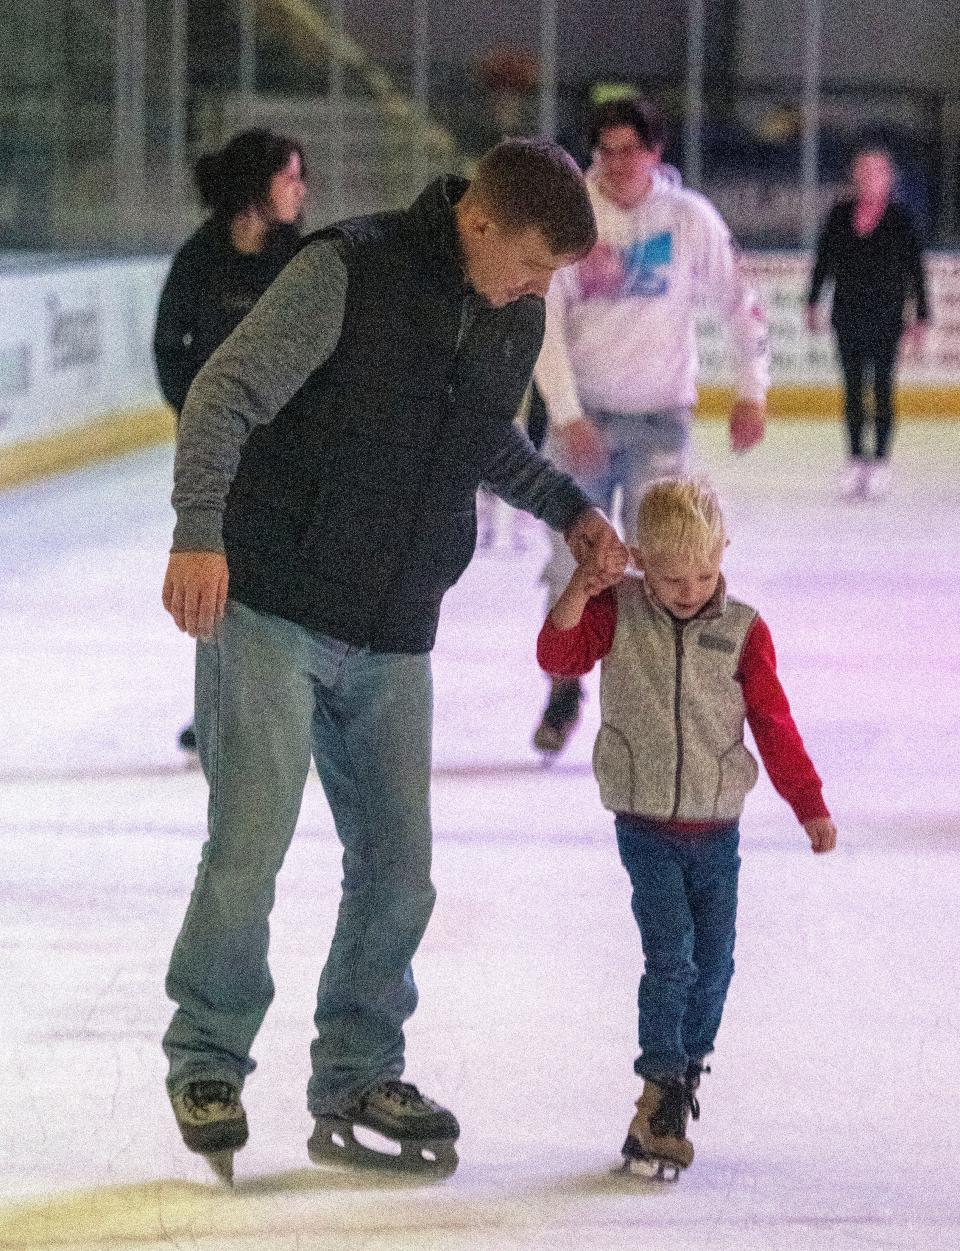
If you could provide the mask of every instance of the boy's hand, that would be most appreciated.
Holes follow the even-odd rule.
[[[823,853],[831,851],[835,848],[837,839],[837,830],[833,821],[829,818],[817,818],[804,823],[804,828],[810,840],[814,853]]]
[[[612,574],[592,564],[584,564],[577,567],[568,584],[572,594],[583,597],[585,601],[598,595],[610,586],[620,581],[622,575]]]

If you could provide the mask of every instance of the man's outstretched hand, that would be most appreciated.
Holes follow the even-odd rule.
[[[762,440],[765,431],[766,419],[764,407],[755,401],[741,399],[735,402],[731,412],[729,422],[731,446],[734,452],[743,453],[751,449]]]
[[[171,553],[163,586],[163,605],[174,619],[179,629],[198,639],[207,639],[211,637],[224,612],[229,580],[226,558],[222,553],[201,551]]]
[[[569,547],[578,565],[589,564],[611,584],[621,579],[625,571],[629,555],[628,550],[602,512],[596,508],[590,508],[579,515],[565,536]]]

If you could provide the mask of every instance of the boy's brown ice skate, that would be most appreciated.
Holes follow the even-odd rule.
[[[647,1078],[622,1150],[624,1160],[623,1171],[656,1180],[676,1181],[680,1172],[691,1164],[694,1157],[693,1143],[685,1135],[690,1114],[697,1120],[699,1108],[690,1085],[685,1079],[675,1078],[658,1083]]]

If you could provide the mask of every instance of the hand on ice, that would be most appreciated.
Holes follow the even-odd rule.
[[[179,629],[198,639],[207,639],[211,637],[224,612],[228,588],[228,569],[226,559],[222,553],[196,551],[171,553],[163,587],[163,605],[174,619]]]
[[[804,828],[810,840],[814,853],[823,853],[831,851],[836,848],[837,832],[835,824],[830,818],[817,818],[804,823]]]
[[[761,441],[764,435],[766,422],[764,407],[755,401],[739,400],[733,406],[729,421],[731,445],[734,452],[743,453],[749,450]]]

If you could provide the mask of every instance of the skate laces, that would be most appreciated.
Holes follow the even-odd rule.
[[[234,1106],[237,1102],[236,1092],[228,1082],[212,1080],[202,1080],[189,1083],[183,1093],[183,1100],[185,1105],[192,1110],[206,1110],[213,1104],[218,1103],[227,1106]]]
[[[683,1138],[685,1134],[687,1113],[692,1114],[694,1119],[699,1119],[699,1105],[685,1081],[677,1079],[666,1084],[663,1088],[663,1093],[660,1104],[650,1117],[649,1126],[658,1137],[668,1137]]]
[[[401,1081],[397,1079],[387,1079],[379,1083],[369,1093],[370,1095],[381,1094],[392,1102],[396,1103],[403,1107],[430,1108],[430,1102],[422,1095],[414,1084]]]

